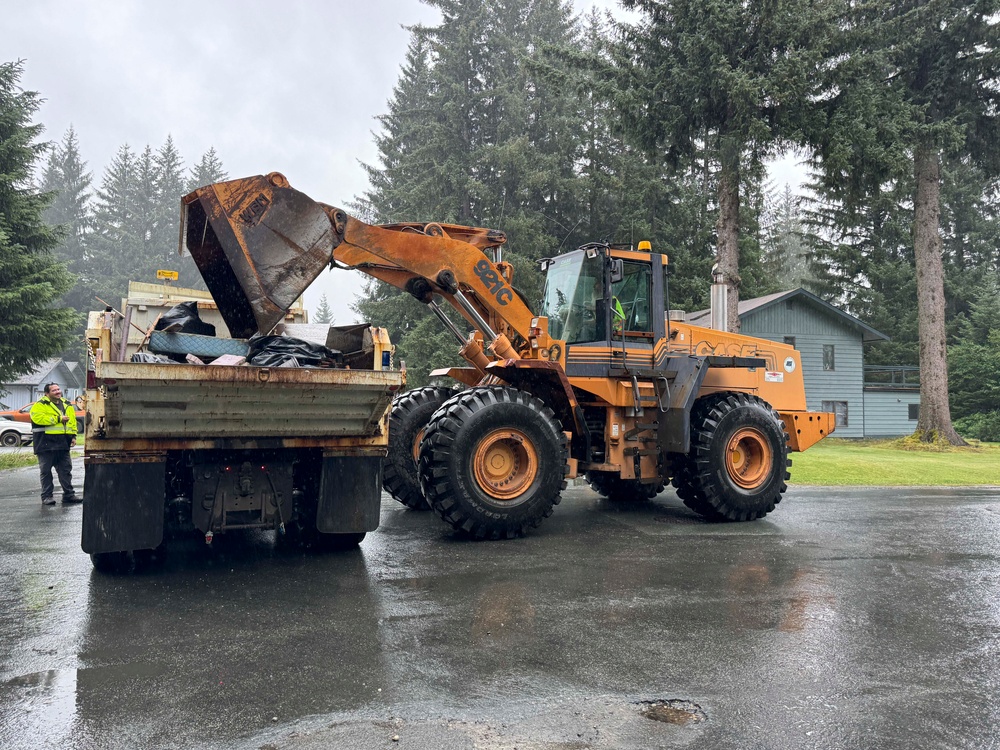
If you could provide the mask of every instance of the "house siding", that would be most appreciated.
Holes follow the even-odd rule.
[[[65,397],[70,400],[74,400],[78,396],[82,395],[83,391],[80,387],[76,377],[69,369],[64,362],[58,361],[40,380],[37,384],[29,385],[19,383],[0,386],[0,390],[7,392],[0,399],[4,409],[17,409],[40,398],[44,393],[44,387],[46,383],[53,382],[59,384]]]
[[[785,336],[795,336],[795,347],[800,353],[806,392],[807,408],[820,412],[824,401],[847,401],[848,423],[847,427],[837,427],[834,436],[846,438],[860,438],[865,436],[865,410],[863,380],[863,347],[861,331],[797,299],[791,299],[751,312],[741,317],[741,333],[782,343]],[[830,344],[835,347],[835,370],[827,371],[823,369],[823,347]]]
[[[909,419],[909,405],[920,403],[920,393],[918,389],[895,390],[866,388],[864,392],[865,436],[874,438],[887,437],[898,437],[913,434],[918,421]]]
[[[34,392],[31,386],[13,385],[4,387],[7,392],[0,400],[0,404],[5,409],[17,409],[35,400]]]

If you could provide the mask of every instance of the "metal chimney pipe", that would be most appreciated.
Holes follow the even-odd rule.
[[[728,331],[728,310],[727,287],[724,273],[719,269],[719,265],[715,264],[712,269],[712,282],[710,296],[710,328],[721,331]]]

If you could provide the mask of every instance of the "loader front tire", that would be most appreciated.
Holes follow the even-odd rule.
[[[397,501],[414,510],[430,510],[420,488],[417,467],[418,448],[427,425],[435,411],[455,393],[452,389],[431,386],[408,391],[394,398],[390,414],[388,454],[383,464],[383,488]]]
[[[759,398],[743,393],[728,393],[707,397],[696,403],[691,420],[692,429],[690,453],[675,472],[675,485],[682,500],[696,512],[712,520],[746,521],[761,518],[773,510],[787,488],[786,480],[790,478],[787,439],[783,423],[775,410]]]
[[[428,426],[419,451],[419,473],[422,490],[432,509],[456,530],[475,539],[507,539],[521,536],[551,515],[566,484],[568,445],[560,423],[542,401],[522,391],[508,387],[479,387],[457,394],[437,410]]]

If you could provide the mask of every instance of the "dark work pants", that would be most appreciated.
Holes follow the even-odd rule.
[[[54,488],[51,469],[55,468],[58,476],[64,498],[74,496],[71,473],[72,467],[69,450],[47,451],[38,453],[38,459],[41,482],[41,499],[53,498]]]

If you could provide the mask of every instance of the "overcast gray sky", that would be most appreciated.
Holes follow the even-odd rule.
[[[213,146],[232,178],[280,170],[296,188],[323,202],[341,206],[366,189],[368,182],[359,162],[378,162],[372,134],[379,127],[374,118],[385,112],[410,38],[404,26],[437,23],[437,11],[416,0],[325,1],[173,0],[167,3],[118,0],[0,0],[4,31],[0,44],[0,61],[25,60],[23,88],[38,91],[45,100],[36,119],[46,127],[45,139],[60,140],[71,124],[77,132],[82,153],[98,184],[103,170],[123,142],[140,151],[147,144],[157,149],[170,133],[189,167]],[[348,307],[363,283],[358,274],[327,270],[306,293],[306,306],[312,310],[325,292],[339,324],[355,318]],[[615,0],[573,0],[579,10],[617,7]]]

